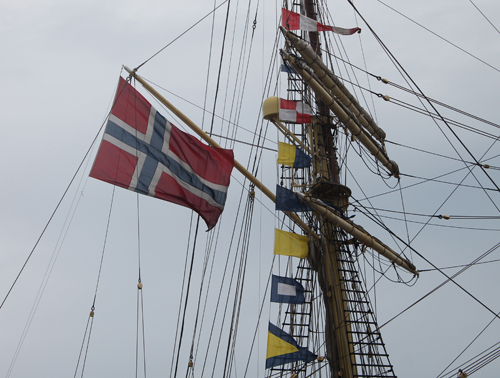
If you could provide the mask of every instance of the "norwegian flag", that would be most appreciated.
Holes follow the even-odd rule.
[[[301,102],[283,99],[280,98],[279,120],[286,122],[299,123],[312,123],[312,110],[310,106],[306,104]]]
[[[357,27],[348,29],[332,26],[324,25],[316,21],[301,14],[289,11],[289,10],[282,8],[282,26],[288,30],[316,31],[332,31],[339,34],[346,35],[351,35],[357,32],[360,33],[361,29]]]
[[[162,199],[195,210],[205,221],[209,230],[214,227],[224,208],[231,172],[234,166],[233,151],[204,145],[194,137],[181,131],[169,122],[138,92],[121,77],[114,104],[111,112],[102,141],[91,171],[90,176],[103,181],[143,194]]]

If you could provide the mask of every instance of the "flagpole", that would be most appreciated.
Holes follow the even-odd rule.
[[[145,89],[149,92],[171,111],[197,134],[207,143],[213,147],[223,148],[218,144],[198,126],[184,114],[175,107],[140,76],[133,70],[126,66],[123,68],[133,77],[143,85]],[[234,164],[235,168],[239,171],[269,198],[274,202],[276,202],[276,195],[270,190],[242,165],[235,159]],[[308,234],[314,236],[317,240],[320,237],[308,227],[295,213],[289,212],[285,212],[288,216]]]

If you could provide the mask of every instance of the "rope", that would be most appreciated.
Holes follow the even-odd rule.
[[[382,227],[388,232],[396,238],[420,257],[447,278],[446,284],[449,280],[458,287],[465,293],[473,299],[489,312],[500,319],[500,315],[497,315],[496,313],[480,300],[455,281],[453,279],[455,276],[450,277],[444,272],[410,245],[408,244],[398,236],[391,230],[385,226],[380,222],[379,222],[368,214],[364,214]],[[425,226],[413,237],[412,242],[423,229]],[[493,250],[499,247],[500,243],[495,246]]]
[[[0,305],[0,309],[1,309],[9,296],[11,292],[25,268],[28,262],[32,256],[35,250],[48,227],[60,206],[68,191],[88,156],[92,150],[97,139],[99,135],[105,124],[105,122],[103,122],[92,142],[90,146],[76,170],[68,185],[62,195],[55,208],[32,249],[13,282],[7,293],[2,301]]]
[[[90,315],[87,319],[87,322],[80,350],[76,366],[74,376],[74,378],[76,378],[80,361],[83,350],[85,343],[85,341],[91,318]],[[82,371],[84,368],[83,366]]]
[[[488,22],[500,35],[500,32],[498,28],[496,27],[495,26],[486,16],[477,6],[472,0],[469,0],[478,11]]]
[[[190,27],[187,29],[173,40],[162,48],[157,52],[134,69],[134,71],[136,71],[156,56],[180,38],[185,34],[196,26],[202,21],[217,10],[219,8],[227,2],[230,0],[226,0],[221,3],[221,4],[211,11]]]
[[[86,367],[86,362],[88,354],[89,345],[90,343],[90,339],[92,331],[94,319],[94,317],[92,317],[90,324],[90,329],[85,351],[85,355],[84,360],[82,366],[81,377],[83,377],[84,373],[85,365]]]
[[[459,137],[440,114],[431,102],[427,100],[427,98],[422,91],[414,81],[404,69],[374,31],[364,18],[360,14],[354,5],[351,0],[348,1],[356,12],[363,20],[374,36],[379,42],[384,49],[388,54],[393,61],[397,64],[398,70],[401,70],[405,75],[424,97],[432,108],[439,116],[443,122],[454,136],[475,162],[481,169],[488,179],[492,182],[496,189],[500,192],[500,189],[495,182],[489,175],[484,168],[479,163],[475,157]],[[463,161],[463,159],[459,153],[448,138],[441,129],[437,123],[436,124],[457,154]],[[485,193],[500,213],[500,210],[486,192]],[[472,172],[472,169],[469,169],[470,172],[480,185],[480,183]],[[376,0],[380,2],[380,0]]]
[[[75,373],[74,378],[76,376],[80,361],[82,352],[86,337],[90,318],[92,318],[92,325],[93,323],[94,315],[96,300],[102,269],[105,249],[106,247],[111,217],[115,194],[116,186],[113,186],[113,188],[108,217],[105,234],[101,256],[98,272],[95,289],[94,296],[89,317],[82,341],[82,344],[75,369]],[[89,346],[92,327],[91,327],[89,332],[86,351],[87,352]],[[83,371],[85,367],[86,357],[85,358],[82,367],[82,377],[83,375]]]
[[[6,377],[10,376],[27,334],[35,314],[44,292],[56,260],[58,256],[81,199],[81,195],[74,207],[76,195],[75,194],[63,226],[63,230],[59,236],[56,246],[51,258],[35,300],[19,342],[8,370]],[[78,174],[86,161],[86,168],[89,162],[87,158],[93,149],[98,138],[104,126],[109,113],[105,117],[91,144],[85,154],[66,188],[52,213],[24,263],[0,305],[0,310],[6,301],[28,263],[44,234],[58,210]],[[84,176],[82,176],[78,185],[80,187]],[[69,221],[68,220],[72,210],[73,212]],[[66,231],[64,233],[64,227],[66,227]],[[57,250],[57,244],[59,244],[59,248]],[[77,367],[80,360],[79,356]]]
[[[29,314],[24,328],[13,356],[7,373],[6,378],[10,377],[31,325],[43,296],[58,257],[60,253],[70,227],[83,194],[83,188],[81,192],[77,189],[69,209],[60,234],[55,247],[48,264],[38,291]],[[77,188],[81,187],[84,176],[82,176],[77,186]],[[78,196],[78,199],[75,204],[76,197]]]
[[[396,315],[390,319],[377,329],[379,330],[414,306],[433,293],[445,285],[450,281],[454,283],[478,302],[489,311],[492,312],[495,317],[500,319],[500,313],[497,314],[495,313],[475,297],[464,289],[458,284],[454,280],[457,276],[461,274],[474,265],[482,259],[500,247],[500,242],[487,251],[482,255],[471,262],[458,272],[450,277],[443,272],[432,264],[435,268],[437,270],[444,275],[447,279],[412,304]],[[417,254],[419,252],[415,251]],[[425,261],[429,262],[428,260]]]
[[[497,68],[468,52],[462,48],[446,39],[415,21],[410,18],[402,13],[391,7],[380,0],[377,0],[378,2],[397,13],[408,20],[414,23],[425,30],[449,44],[470,56],[496,71],[500,72],[500,69]],[[354,6],[351,1],[352,0],[348,0],[350,4],[354,7]],[[367,23],[367,26],[371,29],[368,25]]]
[[[234,358],[234,350],[236,342],[237,333],[239,322],[239,317],[241,309],[241,305],[243,294],[243,290],[245,279],[249,245],[249,238],[251,233],[253,214],[254,202],[252,197],[249,197],[247,201],[248,206],[245,212],[245,220],[242,226],[242,230],[244,230],[240,258],[239,270],[237,276],[237,284],[235,290],[233,306],[233,312],[231,322],[230,331],[228,337],[228,341],[224,369],[223,378],[230,374],[232,365]]]
[[[442,267],[438,268],[441,270],[450,269],[454,269],[464,267],[468,265],[455,265],[457,266]],[[500,259],[496,259],[494,260],[493,260],[481,262],[476,263],[475,265],[487,264],[489,263],[500,262]],[[438,270],[436,269],[422,269],[424,270],[419,270],[420,273],[424,272],[428,272]]]
[[[227,28],[228,24],[230,7],[230,0],[228,0],[228,3],[226,15],[226,19],[224,29],[223,39],[221,49],[221,54],[219,63],[219,67],[216,86],[214,102],[213,107],[212,118],[211,122],[210,133],[208,134],[212,134],[214,122],[214,117],[218,96],[219,92],[219,88],[221,76],[222,66],[224,54],[224,50],[227,32]]]
[[[438,378],[445,373],[445,372],[461,355],[478,339],[484,332],[493,322],[496,318],[494,317],[481,331],[464,349],[444,370],[436,377]],[[499,316],[500,314],[500,313],[498,314]],[[496,346],[498,344],[497,342]],[[470,371],[468,370],[467,370],[468,372]]]
[[[208,96],[209,81],[210,75],[210,71],[212,59],[211,59],[213,47],[213,38],[215,26],[215,12],[213,13],[212,22],[210,40],[210,45],[209,49],[207,69],[205,86],[205,90],[203,106],[203,110],[205,110]],[[201,129],[204,129],[205,117],[205,111],[203,111],[202,116],[201,125]],[[214,10],[216,7],[216,1],[218,0],[214,0]]]
[[[144,378],[147,376],[146,371],[146,352],[145,329],[144,313],[143,296],[143,288],[141,283],[139,282],[137,290],[137,302],[136,319],[136,369],[135,374],[136,378],[138,377],[139,359],[139,346],[140,330],[142,337],[142,346],[143,368],[143,372]]]
[[[178,364],[179,364],[180,351],[182,343],[183,336],[186,317],[186,313],[189,294],[191,286],[191,281],[193,269],[195,251],[198,232],[200,219],[200,215],[197,218],[195,233],[194,242],[192,250],[191,262],[190,267],[185,300],[180,333],[176,360],[174,374],[174,378],[177,377]]]
[[[175,353],[175,345],[177,342],[179,327],[179,323],[181,318],[182,304],[182,299],[184,294],[184,290],[186,281],[186,273],[188,264],[189,250],[189,246],[192,233],[193,217],[194,212],[191,212],[190,227],[189,226],[188,239],[186,253],[186,257],[184,266],[183,279],[180,296],[178,313],[177,317],[176,332],[174,339],[174,346],[172,354],[172,358],[170,366],[170,377],[172,377],[172,370],[174,365]]]
[[[256,133],[227,119],[222,116],[219,116],[188,100],[178,95],[177,95],[163,87],[149,80],[143,79],[152,85],[189,104],[201,110],[205,113],[212,115],[224,122],[227,122],[229,125],[247,132],[255,136],[257,135]],[[230,140],[233,140],[239,143],[247,144],[253,146],[257,145],[246,142],[240,141],[230,137],[214,134],[212,134],[213,136]],[[275,145],[278,144],[273,140],[269,139],[265,139],[265,141],[269,142]],[[262,148],[272,150],[274,151],[274,149],[263,147],[259,147]],[[164,104],[159,103],[162,107],[168,111],[163,105]],[[180,124],[179,127],[183,127]]]

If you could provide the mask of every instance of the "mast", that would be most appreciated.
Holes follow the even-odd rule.
[[[318,219],[322,236],[320,248],[321,252],[312,254],[311,256],[318,256],[318,262],[310,258],[311,265],[318,275],[318,282],[322,290],[326,316],[325,333],[326,357],[330,366],[331,377],[345,376],[351,378],[355,375],[355,368],[349,358],[342,357],[351,355],[352,351],[349,346],[346,322],[343,321],[345,309],[343,294],[343,284],[340,280],[338,256],[337,230],[323,217],[319,214]],[[313,192],[315,197],[333,204],[345,211],[347,210],[349,190],[340,185],[340,177],[329,114],[329,110],[321,99],[316,99],[319,116],[314,123],[310,126],[315,140],[311,144],[313,148],[313,172],[320,172],[313,176],[315,181]],[[308,32],[311,49],[321,58],[321,51],[318,32]],[[317,21],[316,1],[305,1],[306,16]],[[323,162],[328,163],[325,167]]]
[[[399,172],[396,164],[389,159],[383,145],[385,134],[345,89],[340,81],[321,61],[321,50],[317,33],[309,33],[310,46],[285,31],[287,50],[282,52],[283,57],[299,74],[294,84],[297,89],[289,88],[293,100],[300,99],[315,105],[317,111],[312,123],[287,130],[285,126],[275,119],[279,109],[275,104],[264,110],[264,118],[272,120],[277,126],[293,143],[305,148],[312,156],[313,165],[311,171],[288,169],[291,186],[300,187],[305,202],[309,202],[315,211],[301,219],[297,214],[287,212],[288,217],[310,237],[310,244],[307,269],[314,271],[324,305],[324,315],[323,339],[319,347],[325,354],[331,378],[342,377],[350,378],[375,376],[394,377],[393,373],[364,288],[356,267],[354,249],[369,247],[411,272],[417,273],[414,266],[354,223],[344,217],[349,205],[350,189],[341,183],[336,142],[341,128],[347,128],[390,173],[397,177]],[[182,113],[176,109],[131,69],[125,69],[210,145],[218,147],[216,143]],[[299,320],[305,316],[311,318],[312,306],[310,302],[303,307],[308,307],[309,315],[304,310],[294,314],[295,306],[291,306],[289,324],[292,336],[302,337],[302,341],[307,344],[307,337],[302,332],[308,332],[312,323],[308,320]],[[235,160],[235,167],[274,202],[277,197]],[[307,16],[316,20],[315,5],[308,2]],[[306,372],[304,364],[291,367],[293,374]],[[301,175],[302,184],[293,181]]]
[[[321,240],[310,244],[309,264],[316,273],[318,283],[321,289],[325,310],[324,341],[331,378],[344,377],[350,378],[374,376],[395,377],[390,363],[361,279],[355,265],[354,250],[371,248],[412,273],[419,274],[413,264],[400,256],[376,238],[363,236],[366,231],[343,218],[348,209],[351,190],[341,183],[336,144],[341,128],[348,130],[394,177],[399,177],[398,165],[389,158],[384,146],[385,134],[322,61],[322,50],[317,32],[308,32],[303,38],[307,37],[309,43],[281,27],[286,40],[285,49],[281,52],[284,60],[293,67],[304,85],[302,101],[316,104],[317,111],[312,123],[303,126],[302,137],[307,139],[312,158],[310,181],[298,195],[314,209],[315,228]],[[316,2],[312,0],[303,2],[305,15],[316,21],[318,12]]]

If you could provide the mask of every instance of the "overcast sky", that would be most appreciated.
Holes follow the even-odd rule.
[[[0,201],[0,299],[3,300],[106,118],[122,65],[136,67],[208,13],[213,4],[197,0],[175,1],[34,1],[0,2],[0,65],[2,72],[0,123],[4,142],[0,152],[3,192]],[[90,154],[0,313],[0,377],[73,376],[95,291],[114,187],[87,177],[96,149]],[[472,55],[469,55],[411,22],[376,1],[358,0],[356,6],[391,52],[428,97],[499,124],[500,35],[468,0],[401,2],[389,0],[385,2]],[[137,226],[137,200],[135,194],[116,188],[96,303],[96,313],[85,373],[93,377],[135,375],[136,287],[138,276]],[[150,377],[169,374],[191,215],[189,210],[145,197],[140,198],[141,271],[144,290],[147,366]],[[403,377],[436,377],[494,317],[491,313],[451,283],[381,329],[396,375]],[[206,19],[139,70],[143,76],[174,94],[164,95],[199,124],[209,128],[210,116],[201,111],[204,99],[212,17]],[[402,211],[402,197],[408,213],[431,214],[450,196],[438,214],[473,215],[499,215],[500,194],[464,186],[453,193],[454,185],[425,183],[362,204]],[[435,220],[434,224],[492,229],[496,232],[427,226],[411,245],[439,268],[469,263],[498,243],[499,221]],[[429,118],[364,93],[370,107],[390,141],[456,158],[452,146],[460,146],[447,130],[448,141]],[[251,338],[272,261],[273,229],[277,223],[271,202],[257,194],[245,297],[244,342]],[[255,130],[281,3],[259,4],[251,61],[239,126]],[[401,85],[406,85],[368,29],[344,0],[327,2],[336,26],[362,28],[362,34],[341,39],[354,65]],[[445,280],[437,272],[424,272],[413,288],[382,279],[376,292],[377,317],[381,325]],[[403,173],[401,188],[421,181],[410,176],[430,178],[464,167],[463,163],[388,144],[388,151]],[[494,312],[500,312],[498,262],[472,267],[456,280]],[[372,174],[353,152],[346,178],[355,200],[387,192],[385,183]],[[234,172],[219,237],[223,252],[216,258],[214,277],[220,278],[242,188],[243,176]],[[476,157],[500,168],[500,147],[491,140],[457,128],[457,132]],[[263,376],[267,320],[276,318],[277,307],[266,306],[250,376]],[[500,325],[498,319],[462,358],[463,362],[499,341]],[[264,151],[259,176],[270,189],[276,185],[276,152]],[[477,186],[494,187],[483,172],[474,169],[475,179],[462,170],[441,180]],[[420,106],[412,96],[371,78],[371,91]],[[232,42],[233,21],[229,22],[228,43],[240,44],[248,3],[231,3],[231,12],[238,10],[237,35]],[[495,0],[478,0],[474,2],[496,27],[500,27],[500,7]],[[212,109],[221,44],[214,43],[207,108]],[[497,136],[498,129],[439,107],[445,116]],[[372,222],[357,213],[355,221],[397,250],[399,245]],[[195,262],[195,280],[198,284],[206,236],[203,224]],[[214,38],[221,41],[226,10],[225,4],[216,12]],[[247,165],[248,147],[238,143],[234,146],[236,159]],[[405,224],[386,218],[388,226],[407,240]],[[479,372],[476,376],[494,376],[500,364],[497,360]],[[194,307],[189,308],[186,342],[191,343]],[[277,133],[271,128],[265,146],[276,149]],[[411,257],[419,270],[432,267],[415,253]],[[238,354],[236,372],[242,377],[247,359]],[[180,375],[184,375],[189,354],[188,348],[181,356]],[[235,138],[250,142],[253,135],[240,128]],[[29,329],[11,371],[10,367],[25,329]],[[408,224],[410,239],[419,232],[421,224]],[[229,114],[220,97],[216,115]],[[257,4],[250,3],[250,32]],[[498,170],[489,170],[490,177],[498,183]],[[467,162],[472,160],[461,147],[457,149]],[[364,88],[367,76],[356,70]],[[484,260],[500,259],[497,250]],[[392,178],[387,184],[393,188],[398,182]],[[222,128],[216,117],[215,130]],[[411,218],[424,223],[427,218]]]

